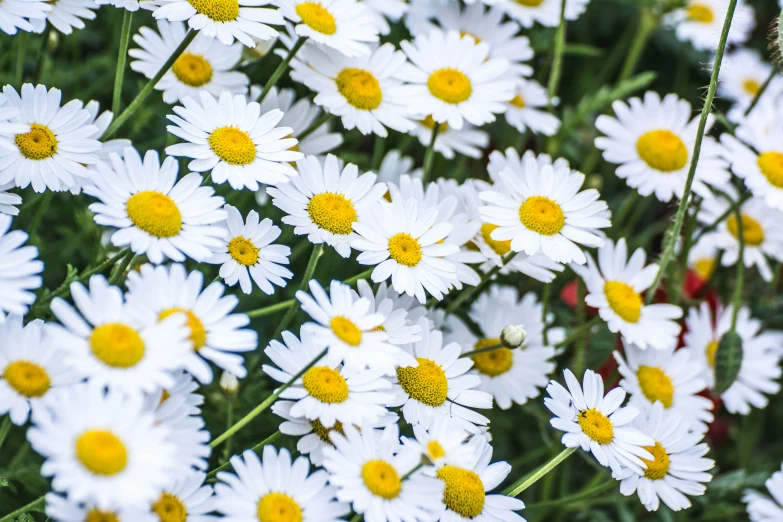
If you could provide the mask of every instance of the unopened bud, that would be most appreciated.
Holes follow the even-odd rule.
[[[500,338],[501,343],[505,348],[514,349],[522,345],[526,338],[526,332],[522,326],[523,325],[509,325],[502,330]]]
[[[224,371],[221,376],[219,382],[220,387],[223,392],[227,394],[232,395],[238,391],[239,387],[239,382],[236,376],[231,373],[227,371]]]

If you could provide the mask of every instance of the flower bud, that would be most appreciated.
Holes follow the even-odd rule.
[[[229,395],[233,395],[238,391],[239,387],[239,382],[237,378],[231,373],[227,371],[224,371],[221,376],[219,382],[220,387],[223,392]]]
[[[527,334],[521,325],[509,325],[504,328],[501,333],[500,340],[502,345],[507,348],[512,349],[519,348],[525,340]]]

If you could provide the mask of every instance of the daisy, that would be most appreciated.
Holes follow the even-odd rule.
[[[745,184],[755,197],[763,201],[770,207],[779,211],[783,211],[783,143],[783,126],[778,124],[763,128],[751,123],[754,119],[749,119],[745,127],[747,133],[745,136],[746,144],[728,133],[721,134],[721,142],[725,148],[725,158],[731,163],[731,169],[738,177],[743,178]]]
[[[112,391],[103,392],[102,384],[92,382],[66,388],[52,400],[50,414],[36,415],[26,435],[34,450],[45,458],[40,472],[46,477],[52,477],[52,488],[56,491],[67,493],[68,500],[89,503],[101,510],[136,507],[152,502],[162,489],[184,470],[182,464],[175,460],[175,445],[169,438],[169,432],[166,425],[155,423],[153,415],[143,411],[141,396],[131,397]]]
[[[159,497],[153,503],[151,509],[158,517],[159,522],[212,522],[219,519],[209,514],[213,511],[215,500],[212,487],[204,484],[206,473],[199,471],[189,471],[165,488]]]
[[[782,372],[780,364],[781,354],[780,347],[783,342],[783,333],[772,330],[762,332],[762,322],[751,317],[749,308],[741,307],[737,319],[736,332],[742,340],[742,357],[740,369],[736,379],[726,391],[720,395],[727,410],[731,413],[746,415],[750,413],[751,407],[764,408],[768,405],[768,395],[775,395],[780,389],[779,380]],[[712,388],[715,382],[714,368],[720,340],[731,328],[733,309],[731,305],[724,309],[720,305],[714,316],[705,301],[699,308],[691,308],[686,321],[685,346],[691,353],[691,360],[702,370],[708,386]]]
[[[25,315],[36,298],[32,291],[38,289],[42,284],[42,279],[40,275],[44,268],[43,262],[38,259],[38,249],[34,246],[22,246],[28,238],[27,234],[20,230],[10,231],[12,220],[10,216],[0,214],[0,325],[4,322],[7,314]]]
[[[157,19],[164,19],[175,22],[187,20],[189,28],[211,38],[216,38],[225,45],[231,45],[235,38],[251,49],[255,47],[254,37],[261,40],[269,40],[277,36],[278,32],[269,25],[283,25],[284,21],[280,11],[272,7],[261,7],[272,3],[267,0],[160,0],[160,5],[152,15]]]
[[[23,84],[20,95],[11,85],[6,85],[0,95],[0,107],[5,102],[19,109],[19,113],[10,119],[11,126],[0,126],[0,185],[13,181],[18,188],[25,188],[31,184],[35,192],[43,192],[47,189],[57,192],[63,186],[68,188],[75,184],[74,176],[85,178],[89,177],[86,165],[97,163],[98,159],[95,154],[101,147],[100,141],[87,137],[96,134],[95,126],[84,123],[91,117],[81,101],[73,100],[60,108],[61,90],[53,88],[48,90],[42,85]]]
[[[87,505],[67,499],[55,493],[46,493],[45,498],[45,512],[48,517],[59,522],[79,522],[108,520],[114,522],[159,522],[156,516],[138,506],[126,509],[102,510],[92,504]]]
[[[291,78],[317,93],[313,101],[330,113],[340,117],[346,130],[357,128],[364,135],[373,133],[384,138],[388,136],[387,127],[406,134],[416,126],[406,115],[407,100],[403,95],[404,88],[400,79],[400,74],[407,61],[404,53],[395,50],[393,44],[385,43],[371,53],[351,58],[312,46],[302,50],[299,60],[292,64]]]
[[[378,176],[377,181],[382,182],[387,184],[392,183],[398,183],[403,175],[411,175],[413,170],[414,160],[409,156],[405,156],[398,150],[394,149],[386,153],[378,169]],[[384,197],[388,200],[390,196]]]
[[[363,0],[362,3],[373,19],[374,24],[382,35],[388,35],[391,31],[390,22],[395,22],[399,21],[409,8],[408,4],[406,0]]]
[[[534,80],[520,79],[516,84],[514,97],[508,102],[505,114],[506,120],[520,132],[525,132],[528,128],[533,133],[548,136],[555,135],[561,123],[558,118],[546,111],[549,101],[546,89]],[[556,104],[554,98],[552,104]]]
[[[605,161],[620,165],[614,173],[643,196],[653,194],[661,201],[668,202],[674,197],[681,198],[690,166],[699,117],[691,118],[692,111],[691,104],[673,94],[667,94],[662,101],[657,93],[648,90],[643,99],[631,98],[628,105],[619,99],[612,104],[616,118],[604,115],[598,116],[595,126],[606,135],[595,139],[595,146],[603,151]],[[706,198],[712,196],[707,185],[722,186],[728,182],[730,175],[727,169],[727,163],[721,158],[722,148],[712,137],[704,136],[692,187],[695,193]],[[710,116],[705,132],[709,131],[714,120]]]
[[[323,469],[310,473],[310,464],[307,457],[300,456],[294,462],[287,449],[276,450],[271,444],[263,448],[261,460],[252,450],[246,450],[241,456],[235,455],[229,460],[235,473],[218,472],[218,482],[215,486],[215,511],[225,516],[221,519],[236,522],[253,522],[261,520],[293,520],[304,522],[337,522],[351,511],[347,505],[334,499],[335,488],[327,485],[327,474]]]
[[[510,0],[499,3],[500,8],[504,9],[508,15],[522,26],[526,28],[532,27],[534,23],[538,23],[546,27],[555,27],[559,25],[561,8],[561,0]],[[575,20],[586,10],[589,0],[566,0],[564,17],[566,21],[570,21]]]
[[[363,3],[356,0],[276,0],[285,18],[295,23],[295,33],[322,47],[331,48],[348,57],[354,57],[371,53],[369,43],[378,41],[379,27],[374,23],[374,16]]]
[[[482,158],[483,150],[489,143],[489,134],[470,123],[465,122],[460,129],[451,128],[447,123],[440,123],[433,149],[448,159],[454,159],[456,154],[464,155],[476,159]],[[429,147],[435,122],[429,114],[424,119],[415,122],[416,126],[413,132],[424,147]]]
[[[657,511],[661,500],[673,511],[678,511],[692,507],[688,496],[701,496],[707,491],[704,483],[711,481],[712,475],[706,472],[715,466],[715,461],[704,457],[709,450],[709,446],[701,441],[703,435],[689,431],[690,423],[670,409],[666,411],[661,403],[657,402],[647,410],[647,415],[638,419],[635,424],[641,432],[653,438],[654,444],[645,448],[653,455],[653,459],[643,459],[647,467],[641,476],[629,470],[620,485],[620,492],[627,497],[636,492],[641,502],[648,511]]]
[[[677,39],[681,41],[689,41],[696,50],[714,51],[718,45],[721,32],[728,8],[728,3],[724,0],[688,0],[685,6],[674,11],[665,18],[667,25],[674,27]],[[727,45],[735,45],[744,43],[749,37],[755,26],[755,19],[753,7],[741,0],[737,5],[732,19],[727,41]]]
[[[426,35],[419,35],[411,42],[403,41],[400,45],[412,63],[401,74],[402,79],[409,83],[402,91],[408,102],[408,111],[410,115],[421,118],[431,115],[435,123],[445,123],[458,130],[462,128],[465,121],[478,126],[495,121],[494,114],[506,111],[502,103],[513,99],[513,82],[502,79],[510,66],[506,58],[489,58],[490,46],[486,43],[477,43],[470,35],[462,36],[456,31],[434,31]]]
[[[57,0],[59,1],[49,4],[52,9],[46,12],[46,18],[30,18],[29,21],[35,33],[43,33],[47,22],[60,32],[66,35],[72,34],[74,28],[80,30],[85,28],[84,20],[94,20],[96,16],[94,11],[98,9],[99,5],[93,0]]]
[[[777,522],[783,519],[783,471],[776,471],[765,483],[769,496],[749,489],[744,492],[743,500],[747,505],[748,516],[752,522]]]
[[[27,422],[31,410],[36,410],[64,388],[78,381],[72,370],[62,361],[60,352],[46,339],[44,322],[37,319],[23,326],[22,316],[12,316],[4,323],[0,324],[0,415],[8,414],[13,423],[20,426]]]
[[[16,206],[22,204],[22,199],[19,195],[9,192],[7,192],[15,187],[13,181],[5,184],[0,184],[0,214],[6,214],[12,216],[18,215],[19,210]]]
[[[166,258],[179,263],[189,257],[200,262],[210,257],[212,249],[218,248],[223,229],[213,226],[226,218],[223,198],[214,195],[214,188],[201,186],[202,177],[194,172],[177,181],[178,162],[172,157],[167,157],[161,166],[156,150],[148,150],[143,159],[133,147],[127,147],[122,158],[114,153],[109,156],[111,165],[97,164],[98,174],[93,177],[94,186],[85,187],[84,192],[100,200],[89,206],[98,224],[119,229],[111,235],[111,243],[118,247],[129,246],[136,255],[146,254],[151,263],[160,264]]]
[[[275,127],[283,117],[283,113],[278,109],[262,115],[258,102],[247,102],[245,96],[240,94],[233,96],[228,92],[221,93],[218,101],[206,91],[200,91],[200,103],[189,97],[182,100],[183,105],[172,108],[177,116],[168,114],[167,118],[175,124],[167,126],[167,130],[187,142],[166,147],[166,154],[194,158],[188,165],[189,169],[196,172],[211,171],[212,180],[219,185],[226,182],[235,190],[246,188],[255,191],[259,189],[259,183],[270,184],[286,184],[297,171],[288,163],[302,158],[303,154],[292,149],[298,141],[289,137],[293,130],[289,127]]]
[[[604,397],[604,384],[601,376],[589,369],[585,371],[582,388],[571,370],[565,369],[564,373],[567,389],[554,380],[546,387],[550,397],[544,400],[546,407],[556,415],[550,422],[553,427],[564,432],[562,443],[567,447],[580,447],[585,451],[590,451],[601,465],[611,469],[613,477],[619,479],[624,476],[623,467],[628,468],[637,475],[642,475],[647,467],[645,461],[653,460],[654,456],[645,447],[654,445],[655,441],[649,436],[627,425],[637,417],[639,410],[631,406],[621,407],[626,395],[625,391],[620,388],[614,388]]]
[[[336,497],[339,501],[351,503],[353,511],[364,516],[366,522],[383,522],[390,519],[411,522],[434,519],[440,510],[437,500],[442,495],[443,485],[433,478],[419,473],[412,473],[420,462],[420,454],[400,445],[398,425],[394,424],[379,432],[365,425],[359,430],[352,426],[344,427],[344,435],[332,432],[331,437],[334,447],[324,448],[324,467],[329,474],[329,483],[337,488]]]
[[[203,471],[207,469],[212,448],[209,444],[211,440],[210,434],[205,428],[205,422],[201,416],[182,416],[174,420],[163,421],[168,427],[171,433],[171,440],[176,442],[176,452],[175,461],[179,463],[188,471],[192,468]]]
[[[178,58],[155,86],[156,90],[163,91],[163,101],[169,104],[181,102],[187,97],[196,98],[203,89],[214,96],[218,96],[224,91],[234,94],[245,94],[250,80],[244,73],[232,70],[241,60],[243,45],[237,42],[231,45],[226,45],[200,33]],[[165,20],[157,20],[158,33],[147,27],[141,27],[133,39],[141,48],[128,51],[129,56],[136,59],[130,63],[130,68],[142,74],[149,79],[153,78],[184,39],[186,34],[185,25],[181,22],[169,22]]]
[[[344,259],[350,256],[352,240],[358,238],[353,227],[357,221],[372,205],[383,197],[387,189],[385,184],[375,182],[377,177],[374,173],[359,174],[358,167],[350,163],[341,168],[337,157],[329,154],[323,164],[315,156],[308,156],[296,163],[300,174],[288,184],[281,184],[266,190],[273,199],[272,203],[287,214],[282,220],[286,224],[294,226],[294,234],[299,235],[307,234],[309,241],[314,244],[325,243],[334,248]]]
[[[364,298],[370,302],[369,314],[379,313],[383,316],[383,320],[377,328],[386,333],[388,337],[387,342],[394,345],[402,345],[411,343],[421,340],[421,329],[419,325],[412,322],[408,312],[394,297],[398,295],[384,282],[377,285],[377,289],[374,293],[371,286],[365,279],[357,280],[357,293],[354,294],[356,298]]]
[[[540,251],[555,262],[585,264],[585,254],[576,243],[590,247],[601,246],[605,243],[595,230],[611,226],[606,202],[598,199],[600,195],[596,189],[579,190],[584,182],[585,176],[563,164],[539,166],[533,156],[525,156],[523,171],[517,171],[507,168],[498,173],[499,180],[491,189],[480,193],[479,197],[489,205],[480,208],[483,221],[498,227],[490,233],[490,238],[498,241],[511,240],[511,250],[532,256]]]
[[[718,95],[738,104],[745,110],[757,95],[772,71],[772,65],[764,61],[757,52],[750,49],[739,48],[724,55],[719,75]],[[778,93],[783,86],[779,78],[775,78],[772,85],[766,88]]]
[[[4,0],[4,2],[0,7],[0,29],[7,34],[12,36],[16,34],[18,29],[29,32],[33,31],[31,20],[45,20],[47,12],[51,10],[52,6],[48,2],[36,0]]]
[[[183,265],[156,266],[145,264],[137,271],[130,271],[126,284],[128,289],[126,297],[128,305],[128,314],[137,317],[140,322],[152,323],[163,320],[172,315],[185,315],[192,349],[181,361],[183,367],[203,384],[211,383],[214,375],[208,361],[242,379],[246,374],[241,353],[256,349],[258,341],[256,332],[245,327],[251,322],[245,314],[232,313],[239,301],[235,295],[223,295],[225,287],[220,282],[213,282],[204,289],[203,273],[196,270],[187,273]]]
[[[201,414],[201,407],[204,402],[204,396],[194,392],[200,387],[189,373],[183,370],[179,370],[171,373],[175,384],[145,395],[145,409],[154,413],[156,420],[162,422],[173,423],[182,418]]]
[[[145,392],[149,393],[175,384],[171,372],[182,367],[184,358],[193,349],[186,323],[186,314],[174,314],[158,323],[150,322],[142,323],[129,312],[121,291],[118,287],[109,285],[102,275],[91,276],[88,289],[76,281],[70,285],[70,292],[76,305],[76,310],[62,298],[56,297],[51,304],[51,311],[61,324],[53,323],[48,325],[52,344],[62,351],[62,358],[65,364],[70,366],[81,376],[89,378],[92,383],[135,395]]]
[[[470,465],[474,457],[473,448],[466,443],[470,435],[450,418],[445,416],[431,418],[426,424],[416,424],[412,426],[414,438],[402,437],[402,443],[406,446],[416,450],[435,467],[439,468],[445,465],[451,465],[466,467]]]
[[[97,5],[111,5],[117,8],[126,10],[132,12],[136,12],[141,8],[152,11],[158,8],[159,4],[159,0],[96,0]]]
[[[658,401],[668,413],[671,412],[683,418],[683,424],[690,429],[704,433],[713,419],[713,404],[711,400],[698,394],[708,387],[701,364],[697,364],[687,350],[675,350],[673,345],[663,350],[643,350],[632,344],[624,343],[625,357],[615,350],[614,356],[619,366],[618,370],[622,378],[619,385],[631,395],[630,404],[636,406],[643,411],[647,411]]]

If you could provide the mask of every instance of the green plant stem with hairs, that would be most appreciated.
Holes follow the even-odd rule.
[[[493,267],[481,276],[480,282],[476,286],[470,287],[466,287],[448,306],[446,310],[447,314],[451,314],[466,300],[481,290],[502,268],[516,256],[517,252],[511,251],[504,255],[500,264]]]
[[[554,48],[554,53],[552,67],[549,78],[547,89],[548,100],[547,105],[548,110],[552,112],[553,106],[553,101],[556,95],[562,70],[562,65],[565,46],[566,32],[565,9],[566,11],[566,0],[561,0],[560,5],[560,15],[558,27],[555,33]]]
[[[309,283],[312,278],[319,259],[323,254],[323,244],[319,244],[314,246],[303,277],[298,288],[299,291],[306,291]],[[272,338],[273,339],[277,338],[285,329],[296,314],[299,309],[299,300],[294,298],[286,313],[281,321],[276,328]]]
[[[0,425],[0,450],[11,428],[11,423],[10,414],[7,414]]]
[[[35,80],[35,84],[41,83],[45,63],[46,51],[52,27],[50,23],[47,23],[41,37],[41,44],[38,51],[36,59]]]
[[[534,484],[565,460],[578,449],[574,447],[565,449],[552,459],[544,464],[528,476],[508,487],[503,493],[508,496],[515,497]]]
[[[696,233],[692,241],[695,245],[701,237],[707,233],[711,232],[725,220],[728,216],[734,212],[736,208],[740,208],[742,204],[752,197],[751,192],[746,192],[735,201],[732,201],[730,197],[724,193],[724,197],[731,202],[730,207],[711,223]]]
[[[21,86],[24,73],[24,65],[26,52],[26,48],[28,36],[26,32],[21,31],[16,35],[15,39],[17,47],[17,51],[13,78],[14,84],[18,89]]]
[[[744,282],[744,252],[745,248],[744,225],[741,211],[739,207],[735,207],[734,211],[737,224],[737,238],[739,245],[738,256],[736,266],[736,278],[733,299],[733,305],[731,325],[731,331],[735,333],[738,315],[741,304],[742,291]]]
[[[124,279],[125,273],[132,261],[135,255],[132,250],[128,249],[126,252],[124,257],[120,263],[114,270],[109,280],[109,284],[115,285],[119,283]]]
[[[124,10],[119,46],[112,102],[111,109],[113,114],[118,114],[120,109],[122,88],[123,83],[125,66],[127,58],[132,22],[133,11]]]
[[[649,7],[643,7],[640,12],[638,25],[618,78],[618,83],[631,77],[637,66],[643,52],[652,34],[658,25],[659,19]]]
[[[295,56],[308,39],[308,37],[300,36],[281,63],[278,66],[265,84],[263,89],[256,101],[260,104],[265,98],[283,74]]]
[[[39,510],[43,508],[45,504],[45,500],[43,496],[42,496],[28,504],[0,518],[0,522],[10,522],[14,520],[21,515],[29,512],[35,510]]]
[[[773,65],[769,75],[759,89],[755,94],[751,102],[748,107],[744,112],[744,116],[748,116],[755,107],[759,101],[766,90],[773,80],[779,73],[777,66]]]
[[[423,165],[422,183],[426,184],[429,180],[430,173],[432,168],[432,164],[434,160],[434,147],[440,127],[439,123],[433,121],[433,126],[430,141],[425,153]]]

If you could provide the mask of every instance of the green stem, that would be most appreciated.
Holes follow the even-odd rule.
[[[114,285],[118,284],[124,277],[125,272],[132,261],[135,255],[133,251],[128,249],[124,257],[119,265],[115,269],[112,275],[109,280],[109,284]]]
[[[265,98],[283,74],[297,53],[309,38],[307,37],[300,36],[283,61],[278,66],[268,80],[256,101],[260,104]]]
[[[504,493],[505,494],[511,497],[515,497],[528,488],[547,474],[576,451],[576,447],[564,449],[562,452],[536,470],[531,476],[524,479],[521,483],[510,486]]]
[[[740,197],[737,201],[732,201],[730,206],[717,218],[707,226],[701,229],[694,237],[692,243],[696,244],[703,235],[712,231],[731,214],[737,209],[741,207],[752,195],[749,191]],[[730,201],[732,200],[726,195],[725,198]]]
[[[41,83],[46,55],[46,50],[52,25],[48,21],[42,34],[42,39],[40,47],[38,51],[36,60],[35,79],[36,84]]]
[[[277,431],[256,445],[252,447],[252,451],[257,452],[265,446],[273,443],[283,435],[280,431]],[[206,478],[209,479],[217,475],[218,472],[226,470],[232,467],[229,460],[212,470],[207,474]]]
[[[439,123],[433,121],[433,126],[430,141],[425,153],[423,165],[422,183],[426,185],[431,171],[435,152],[434,147],[440,127]]]
[[[640,13],[638,26],[630,46],[620,73],[617,84],[631,77],[635,70],[641,57],[642,53],[658,23],[657,18],[649,8],[642,8]]]
[[[0,448],[1,448],[11,428],[11,422],[10,415],[6,415],[0,427]]]
[[[451,314],[460,307],[463,302],[481,290],[489,281],[492,277],[500,271],[502,267],[512,260],[516,256],[517,252],[511,251],[502,258],[501,264],[495,266],[481,276],[480,282],[475,287],[466,287],[449,305],[446,310],[446,314]]]
[[[635,206],[639,196],[637,190],[631,190],[629,194],[624,199],[617,211],[612,216],[612,223],[618,225],[618,230],[625,221],[629,213]]]
[[[13,520],[17,517],[21,515],[29,512],[33,510],[42,508],[44,506],[45,500],[43,496],[42,496],[28,504],[0,518],[0,522],[9,522]]]
[[[498,343],[498,344],[483,348],[478,349],[463,353],[458,357],[462,358],[471,357],[483,353],[496,350],[496,349],[503,348],[503,343]]]
[[[27,33],[21,31],[16,35],[17,45],[17,53],[13,78],[14,86],[19,89],[23,80],[24,66],[26,50],[27,38]]]
[[[586,322],[586,306],[585,302],[586,288],[584,281],[581,278],[577,280],[577,305],[576,312],[577,324],[582,325],[573,331],[570,336],[576,341],[572,365],[572,369],[575,375],[583,375],[586,364],[587,355],[586,345],[583,341],[582,334],[584,331],[588,331],[591,326],[585,328]],[[568,339],[562,341],[564,347],[568,345]],[[598,318],[594,316],[593,320]]]
[[[679,305],[681,298],[682,282],[688,267],[688,259],[691,248],[693,244],[693,233],[695,229],[696,223],[702,200],[700,198],[694,206],[692,214],[688,219],[685,229],[682,246],[680,254],[680,269],[675,272],[670,290],[673,304]]]
[[[112,103],[112,113],[116,115],[119,113],[121,102],[122,87],[129,43],[132,21],[133,12],[125,9],[124,13],[120,38],[113,94]]]
[[[312,133],[330,120],[333,114],[325,112],[318,118],[300,134],[296,137],[300,143]]]
[[[600,322],[601,320],[600,316],[597,315],[590,320],[573,329],[569,335],[564,339],[558,343],[553,346],[556,348],[560,348],[566,346],[575,340],[576,340],[587,331]]]
[[[744,116],[748,116],[755,107],[766,90],[773,80],[779,73],[777,66],[773,64],[772,69],[769,75],[765,81],[759,89],[755,94],[753,99],[748,107],[744,113]]]
[[[574,503],[588,499],[592,499],[598,494],[613,488],[617,488],[617,481],[613,478],[604,482],[599,485],[576,493],[569,496],[565,496],[554,500],[535,503],[526,505],[525,509],[530,509],[559,506]]]
[[[226,413],[226,429],[229,429],[233,424],[234,402],[233,398],[228,398],[228,405]],[[224,449],[223,458],[224,461],[228,461],[231,455],[232,437],[229,437],[226,442]]]
[[[28,229],[28,233],[30,237],[35,237],[37,228],[42,218],[44,213],[50,204],[54,194],[51,190],[48,190],[44,193],[43,198],[38,207],[31,223]]]
[[[737,233],[739,245],[739,249],[737,263],[735,287],[734,291],[731,327],[732,332],[736,331],[736,326],[739,310],[741,303],[742,289],[744,281],[744,252],[745,246],[744,229],[744,225],[740,208],[736,206],[735,213],[737,224]]]
[[[305,292],[312,277],[319,259],[323,253],[323,243],[314,246],[303,277],[298,289]],[[294,298],[286,313],[273,334],[272,339],[277,338],[295,316],[299,309],[299,300]]]
[[[707,121],[717,88],[719,73],[726,45],[729,30],[735,9],[737,4],[737,0],[730,0],[723,26],[714,62],[709,86],[699,122],[690,165],[682,197],[676,215],[672,232],[666,239],[666,246],[661,257],[658,271],[646,297],[646,304],[651,303],[662,278],[674,256],[675,245],[682,229],[685,214],[690,201],[691,191]]]
[[[566,34],[566,25],[565,18],[566,0],[561,0],[560,5],[560,15],[559,24],[555,33],[554,48],[554,54],[551,72],[549,78],[547,90],[548,96],[548,101],[547,108],[551,111],[553,107],[553,99],[555,98],[558,85],[562,70],[562,64],[565,46]]]

